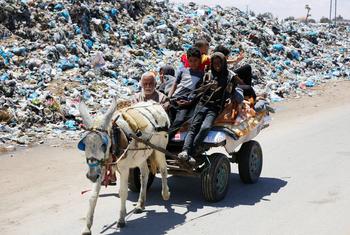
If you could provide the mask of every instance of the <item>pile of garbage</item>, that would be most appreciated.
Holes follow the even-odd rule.
[[[176,67],[180,66],[180,56],[198,39],[207,39],[212,47],[222,44],[230,49],[232,58],[244,50],[245,58],[241,64],[251,63],[257,78],[254,82],[257,93],[267,93],[272,102],[278,102],[291,95],[309,92],[307,87],[311,87],[330,79],[349,79],[350,73],[350,27],[343,26],[333,27],[323,24],[306,25],[295,21],[280,22],[269,17],[248,15],[235,8],[230,8],[199,6],[193,3],[187,5],[179,4],[171,4],[167,1],[133,0],[106,0],[102,1],[74,0],[49,1],[45,0],[0,0],[0,143],[16,143],[25,145],[33,142],[37,143],[44,138],[76,138],[80,123],[78,105],[82,98],[94,110],[105,109],[111,102],[112,96],[127,99],[139,90],[138,80],[144,71],[157,71],[161,65],[170,64]]]

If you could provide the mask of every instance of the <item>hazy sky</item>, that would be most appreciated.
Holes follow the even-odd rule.
[[[276,16],[280,18],[284,18],[288,16],[293,16],[297,18],[302,17],[306,15],[305,5],[308,4],[312,7],[311,14],[311,18],[314,18],[318,20],[323,16],[329,17],[330,0],[193,0],[191,1],[199,4],[214,5],[219,4],[223,6],[234,6],[240,9],[245,11],[247,6],[252,10],[257,13],[272,12]],[[345,18],[350,19],[350,0],[338,0],[338,8],[337,15],[341,15]],[[171,0],[174,2],[190,2],[191,0]],[[333,0],[333,5],[334,3],[335,0]]]

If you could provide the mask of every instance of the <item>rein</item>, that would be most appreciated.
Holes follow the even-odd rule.
[[[124,150],[122,154],[118,157],[117,156],[116,160],[110,163],[105,164],[108,166],[111,165],[115,165],[117,164],[119,159],[123,159],[125,155],[127,152],[128,151],[141,151],[153,149],[151,147],[135,148],[131,148],[127,147],[126,149],[121,149]]]

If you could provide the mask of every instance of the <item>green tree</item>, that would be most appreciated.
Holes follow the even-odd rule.
[[[320,23],[331,23],[331,20],[330,19],[326,17],[322,17],[320,20]]]
[[[291,16],[288,17],[283,20],[288,21],[295,21],[296,20],[295,17]]]
[[[336,17],[337,22],[338,21],[341,21],[345,19],[340,15]]]
[[[258,17],[260,18],[264,18],[271,19],[271,21],[274,17],[272,13],[270,12],[266,12],[262,14],[259,14]]]

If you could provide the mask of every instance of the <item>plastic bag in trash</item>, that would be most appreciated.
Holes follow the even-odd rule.
[[[91,66],[94,68],[102,68],[105,64],[106,63],[103,57],[103,56],[102,52],[97,52],[91,59]]]
[[[70,61],[66,59],[61,59],[58,63],[57,67],[61,69],[63,70],[61,71],[70,70],[68,69],[73,69],[75,66],[75,64]]]
[[[70,130],[76,130],[77,128],[76,121],[74,120],[67,120],[65,123],[66,128]]]
[[[274,44],[273,47],[274,50],[279,51],[283,51],[284,50],[284,46],[281,44]]]

